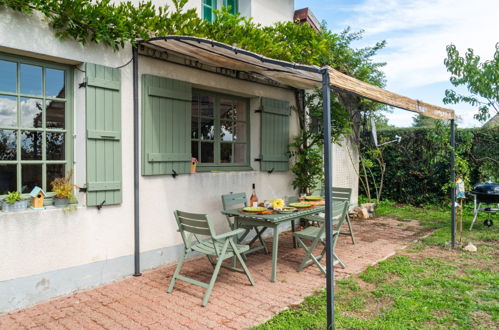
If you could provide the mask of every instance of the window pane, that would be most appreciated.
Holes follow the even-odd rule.
[[[246,161],[246,144],[241,144],[237,143],[235,144],[234,145],[234,163],[245,163]]]
[[[203,6],[203,15],[204,19],[212,23],[213,19],[212,14],[213,16],[212,10],[211,8],[207,6]]]
[[[236,113],[236,108],[234,102],[231,100],[226,99],[222,99],[221,101],[220,99],[220,113],[221,119],[228,119],[232,120],[235,119]]]
[[[0,95],[0,127],[17,127],[17,97],[6,96]]]
[[[206,142],[202,142],[201,145],[201,157],[200,162],[205,163],[213,163],[214,161],[214,144],[212,143]]]
[[[65,160],[65,133],[61,133],[47,132],[46,135],[47,142],[46,149],[46,160]]]
[[[49,69],[45,69],[45,93],[47,97],[51,97],[64,98],[65,96],[65,81],[64,77],[65,73],[63,70]]]
[[[213,97],[209,96],[201,96],[201,100],[200,104],[201,110],[201,116],[209,117],[213,117],[214,115],[214,102]]]
[[[34,187],[37,186],[42,187],[42,165],[40,164],[33,165],[32,163],[28,165],[22,165],[22,193],[27,193],[31,192]]]
[[[221,143],[221,162],[224,163],[231,163],[232,161],[232,143]]]
[[[242,121],[246,121],[247,120],[246,103],[242,101],[236,101],[236,120]]]
[[[24,64],[20,64],[20,77],[21,93],[25,94],[34,95],[42,95],[42,68],[38,66]]]
[[[194,139],[199,139],[199,130],[198,126],[199,118],[193,117],[191,119],[191,138]]]
[[[233,141],[234,139],[234,129],[233,122],[229,121],[221,121],[220,126],[221,124],[220,129],[221,129],[220,136],[222,141]]]
[[[9,192],[16,191],[17,189],[16,184],[17,186],[17,165],[12,165],[8,164],[10,165],[0,165],[0,195],[6,194]]]
[[[53,129],[65,129],[65,102],[57,101],[47,101],[46,110],[46,127]]]
[[[47,164],[47,190],[52,192],[52,188],[50,183],[56,178],[60,178],[65,176],[65,165],[63,164]]]
[[[6,61],[0,60],[0,91],[16,93],[17,78],[16,69],[17,64],[13,62]]]
[[[201,130],[200,135],[201,133],[201,139],[206,140],[213,140],[214,138],[215,133],[214,120],[212,119],[201,119]]]
[[[23,131],[21,134],[21,158],[24,160],[42,160],[42,133],[33,131]]]
[[[235,135],[234,140],[241,142],[245,142],[246,140],[246,123],[236,122],[235,127]]]
[[[192,95],[192,99],[191,114],[193,117],[198,116],[199,116],[199,99],[197,95]]]
[[[16,160],[17,152],[16,145],[16,131],[10,130],[0,130],[0,160]]]
[[[42,118],[43,100],[39,99],[21,98],[20,106],[21,108],[21,127],[28,128],[42,128]]]
[[[199,160],[198,146],[199,142],[195,141],[191,141],[191,150],[192,158],[197,158],[195,159]]]

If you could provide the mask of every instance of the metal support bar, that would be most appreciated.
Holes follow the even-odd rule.
[[[334,269],[332,235],[333,230],[332,225],[332,187],[333,183],[332,176],[332,161],[331,128],[330,94],[329,77],[329,73],[327,68],[322,68],[323,114],[324,140],[324,148],[325,198],[325,208],[326,254],[326,277],[327,299],[327,329],[334,329]]]
[[[450,132],[451,136],[450,137],[451,151],[450,160],[452,189],[451,190],[451,205],[452,203],[451,210],[451,247],[454,248],[456,247],[456,199],[455,186],[456,182],[455,173],[455,126],[454,119],[451,119],[450,124],[451,125]]]
[[[133,148],[134,158],[134,272],[133,276],[141,276],[140,267],[140,234],[139,229],[140,225],[139,204],[140,206],[139,183],[140,174],[139,161],[140,154],[139,153],[139,111],[138,96],[139,98],[138,83],[139,76],[138,71],[138,50],[135,45],[132,50],[133,72],[133,121],[134,119],[133,128],[134,144]]]

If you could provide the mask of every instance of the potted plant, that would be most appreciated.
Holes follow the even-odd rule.
[[[28,200],[24,200],[20,192],[16,191],[14,192],[9,192],[6,197],[2,200],[2,210],[5,212],[20,210],[26,209],[28,205]]]
[[[74,198],[73,192],[73,188],[76,186],[71,183],[72,172],[67,177],[63,177],[54,179],[51,183],[52,190],[55,194],[53,201],[53,205],[56,207],[67,207],[69,200]]]

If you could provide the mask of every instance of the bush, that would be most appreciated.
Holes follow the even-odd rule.
[[[434,128],[400,128],[383,130],[378,132],[379,139],[393,140],[396,134],[402,137],[401,143],[392,145],[384,149],[384,159],[386,163],[386,170],[383,194],[382,198],[415,205],[428,204],[441,204],[449,200],[450,166],[450,155],[448,130],[438,126]],[[458,175],[464,177],[469,189],[471,185],[491,179],[499,181],[499,127],[488,129],[456,129],[456,167]],[[373,167],[375,177],[380,178],[380,167]],[[364,146],[363,156],[369,159],[369,154]],[[365,193],[361,186],[361,193]]]

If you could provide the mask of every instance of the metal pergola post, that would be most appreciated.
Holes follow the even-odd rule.
[[[139,221],[140,211],[139,207],[140,205],[139,182],[140,177],[139,170],[139,161],[140,157],[139,148],[139,115],[138,92],[139,94],[138,85],[139,78],[138,67],[138,51],[137,46],[134,46],[132,50],[133,70],[133,129],[134,143],[133,147],[134,159],[134,272],[133,276],[141,276],[140,267],[140,225]]]
[[[451,177],[451,236],[451,247],[454,248],[456,247],[456,190],[455,185],[456,181],[455,174],[455,124],[454,119],[451,119],[450,124],[451,125],[450,130],[450,135],[451,153],[450,157]]]
[[[327,68],[322,69],[323,111],[324,141],[324,168],[325,182],[324,186],[325,190],[325,214],[326,248],[326,268],[327,312],[327,329],[334,329],[334,274],[333,263],[332,230],[332,167],[331,122],[330,95],[329,72]]]

